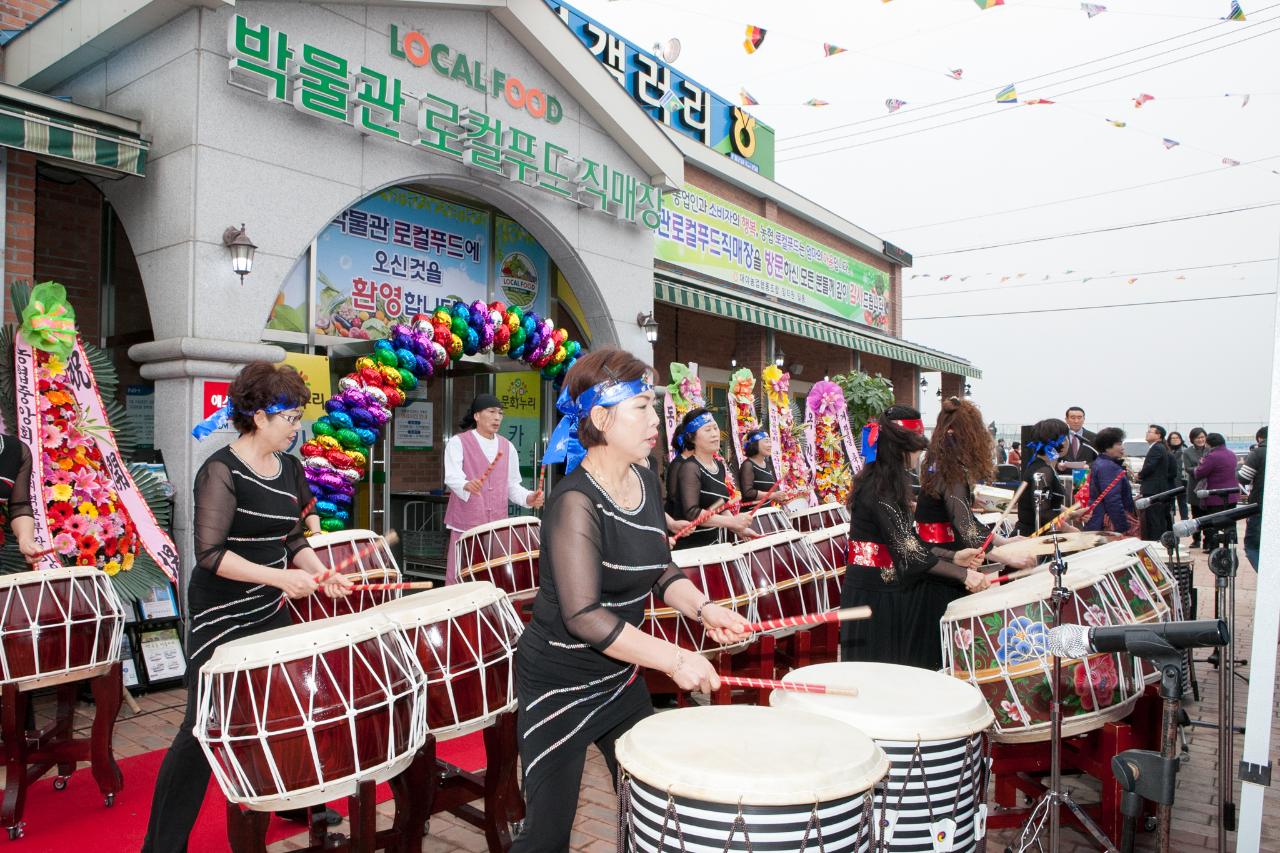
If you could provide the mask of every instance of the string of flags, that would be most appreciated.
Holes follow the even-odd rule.
[[[747,25],[745,29],[746,37],[743,43],[744,49],[748,55],[753,54],[760,49],[765,39],[766,33],[766,29],[752,25]]]
[[[740,87],[739,97],[743,106],[748,106],[758,105],[759,101],[746,90]]]
[[[1003,104],[1018,103],[1018,98],[1015,84],[1010,84],[998,92],[995,98],[996,102]]]
[[[949,69],[947,72],[947,76],[955,80],[962,80],[963,70],[962,68],[957,68],[955,69]]]
[[[1081,4],[1081,8],[1087,15],[1090,19],[1108,10],[1105,5],[1083,2]]]
[[[1231,0],[1230,10],[1228,15],[1223,20],[1242,21],[1246,21],[1246,16],[1244,11],[1237,0]]]
[[[825,57],[831,57],[848,51],[847,49],[828,43],[824,43],[823,48]]]
[[[1033,283],[1017,287],[1033,287],[1044,282],[1059,283],[1079,282],[1083,283],[1111,278],[1124,278],[1127,285],[1133,285],[1144,276],[1112,269],[1105,274],[1099,273],[1077,277],[1063,278],[1079,275],[1078,271],[1070,268],[1059,273],[1047,273],[1038,279],[1025,272],[999,275],[997,284],[1005,284],[1012,281],[1028,280]],[[933,279],[940,283],[952,281],[964,283],[970,280],[997,277],[996,272],[961,274],[949,273],[935,276],[929,273],[913,273],[909,279]],[[1256,262],[1230,263],[1212,266],[1216,269],[1226,267],[1233,269]],[[1149,271],[1148,278],[1177,270]],[[1184,273],[1171,277],[1177,281],[1186,281],[1187,277]],[[934,292],[910,295],[917,296],[935,295]],[[1221,280],[1221,274],[1213,274],[1214,280]],[[952,292],[947,290],[938,290],[937,295]]]
[[[976,5],[983,10],[989,9],[998,6],[1004,6],[1004,0],[975,0]]]
[[[1142,93],[1133,99],[1135,108],[1141,108],[1146,103],[1155,99],[1151,94]]]
[[[889,98],[885,100],[885,105],[891,115],[907,104],[906,101],[894,98]]]

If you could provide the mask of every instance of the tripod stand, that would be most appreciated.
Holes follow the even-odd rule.
[[[1220,809],[1218,827],[1218,851],[1227,851],[1226,833],[1236,829],[1236,804],[1234,798],[1233,760],[1235,727],[1234,696],[1236,666],[1247,666],[1247,660],[1235,660],[1234,643],[1227,643],[1218,653],[1219,720],[1218,725],[1218,787],[1220,799]],[[1209,565],[1215,576],[1215,619],[1226,619],[1233,636],[1236,622],[1235,603],[1235,581],[1239,562],[1236,547],[1236,533],[1235,524],[1217,532],[1215,546],[1209,557]]]
[[[1050,853],[1060,851],[1061,821],[1061,807],[1066,806],[1090,835],[1109,853],[1118,853],[1117,848],[1082,808],[1062,788],[1061,758],[1062,746],[1062,658],[1054,654],[1052,668],[1051,701],[1050,784],[1044,795],[1033,810],[1022,830],[1015,846],[1005,850],[1023,853],[1034,846],[1040,848],[1040,835],[1044,831],[1047,818]],[[1054,558],[1050,566],[1055,580],[1051,598],[1054,626],[1061,625],[1063,605],[1071,593],[1064,587],[1064,575],[1067,568],[1055,536],[1054,545]]]

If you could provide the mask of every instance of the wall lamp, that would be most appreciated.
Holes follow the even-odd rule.
[[[640,312],[637,316],[637,324],[644,330],[645,338],[648,343],[653,344],[657,342],[659,326],[652,312]]]
[[[223,235],[223,242],[230,252],[233,271],[238,274],[242,285],[244,277],[251,271],[257,246],[248,238],[244,223],[238,229],[234,226],[227,227]]]

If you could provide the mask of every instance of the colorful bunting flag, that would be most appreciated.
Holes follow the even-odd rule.
[[[829,105],[829,102],[815,98],[812,98],[804,102],[804,105],[812,107],[820,107]]]
[[[1229,97],[1237,97],[1237,96],[1242,98],[1241,108],[1244,108],[1249,102],[1250,98],[1250,94],[1236,95],[1232,93],[1228,93],[1224,96]]]
[[[1015,84],[1010,84],[999,92],[996,96],[995,101],[1003,104],[1014,103],[1018,101]]]
[[[907,103],[906,101],[894,98],[889,98],[885,100],[885,105],[889,113],[894,113]]]
[[[1000,282],[1002,284],[1010,280],[1010,276],[1005,276],[1001,277]]]
[[[1129,285],[1133,285],[1138,279],[1137,277],[1130,277],[1127,281],[1128,286]]]
[[[1232,0],[1229,13],[1225,20],[1240,21],[1244,21],[1247,19],[1244,11],[1237,0]]]
[[[766,35],[766,30],[762,28],[752,25],[747,25],[745,29],[746,37],[743,43],[744,50],[750,55],[757,51],[762,45]]]
[[[939,280],[944,281],[948,280],[952,278],[952,274],[946,274],[948,275],[941,276]]]
[[[1222,160],[1222,164],[1225,166],[1232,167],[1240,166],[1242,162],[1230,158],[1224,157]]]
[[[1177,141],[1169,138],[1163,138],[1162,143],[1166,149],[1171,149],[1181,144]]]
[[[824,48],[824,56],[829,57],[837,55],[846,51],[846,49],[829,43],[824,43],[823,50]]]
[[[1024,105],[1051,105],[1055,103],[1054,101],[1042,98],[1035,99],[1024,101]]]
[[[1081,9],[1086,12],[1087,15],[1090,19],[1108,10],[1104,5],[1081,2]]]
[[[957,68],[953,69],[949,69],[946,75],[953,79],[958,80],[962,79],[963,72],[963,68]]]
[[[1113,126],[1119,128],[1123,128],[1127,126],[1126,122],[1119,120],[1106,119],[1107,122]]]
[[[750,106],[759,104],[758,100],[753,97],[745,88],[740,88],[739,96],[741,101],[744,106]]]
[[[1186,280],[1186,276],[1184,275],[1179,275],[1175,277],[1175,280]]]
[[[985,10],[996,6],[1000,6],[1004,5],[1004,0],[974,0],[980,9]]]
[[[1155,99],[1153,95],[1143,93],[1133,99],[1135,108],[1141,108],[1146,103]]]

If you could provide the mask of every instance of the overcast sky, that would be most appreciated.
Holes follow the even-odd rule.
[[[1060,415],[1069,402],[1086,406],[1093,428],[1112,422],[1260,421],[1268,410],[1280,225],[1280,133],[1280,2],[1245,2],[1245,22],[1223,22],[1230,0],[1113,0],[1092,20],[1071,0],[1014,1],[984,12],[970,0],[854,0],[850,2],[727,0],[577,0],[580,8],[644,47],[677,36],[684,46],[676,67],[728,98],[745,87],[761,104],[751,110],[778,132],[778,181],[914,254],[916,266],[904,272],[905,337],[968,358],[985,372],[973,392],[988,419],[1013,423]],[[959,253],[949,251],[1265,204],[1277,206],[1150,226]],[[1013,82],[1020,100],[1049,97],[1055,105],[997,105],[994,91]],[[1136,307],[1061,309],[1250,294],[1264,296]],[[762,49],[749,57],[741,47],[747,23],[767,29]],[[849,52],[823,59],[824,42]],[[889,117],[887,97],[908,102]],[[819,109],[800,105],[811,97],[831,102]],[[1133,100],[1145,92],[1156,98],[1136,108]]]

